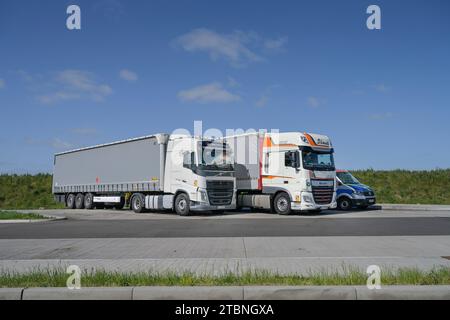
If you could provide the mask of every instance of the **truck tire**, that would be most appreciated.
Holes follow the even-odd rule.
[[[353,205],[352,204],[352,200],[349,198],[345,196],[338,199],[338,203],[337,204],[339,209],[342,210],[347,211],[351,209]]]
[[[84,198],[84,207],[89,210],[94,208],[93,195],[92,193],[87,193]]]
[[[190,212],[190,200],[187,194],[183,193],[181,193],[176,196],[174,206],[175,211],[178,215],[183,216],[188,216]]]
[[[279,192],[275,197],[273,201],[273,207],[276,213],[280,215],[289,215],[291,212],[291,206],[290,199],[289,195],[285,192]]]
[[[75,198],[75,208],[78,209],[83,209],[84,207],[84,195],[82,193],[78,193]]]
[[[66,203],[66,207],[69,209],[74,209],[75,207],[75,195],[73,194],[69,194],[67,197]]]
[[[145,207],[145,200],[143,194],[137,193],[139,194],[134,194],[131,199],[131,209],[136,213],[141,213],[144,211]]]

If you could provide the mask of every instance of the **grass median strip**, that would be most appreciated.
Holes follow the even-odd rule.
[[[21,213],[13,211],[1,211],[0,209],[0,220],[32,220],[49,219],[46,217],[38,214],[30,213]]]
[[[202,275],[197,275],[190,273],[165,273],[143,272],[131,273],[100,271],[83,271],[81,278],[81,287],[117,287],[140,286],[215,286],[270,285],[324,286],[345,285],[366,285],[368,274],[356,268],[346,267],[342,271],[326,272],[312,272],[306,276],[294,275],[282,275],[265,271],[244,272],[238,275],[228,272],[218,276]],[[402,268],[394,270],[384,270],[381,274],[381,285],[450,285],[450,268],[444,267],[439,267],[428,271],[411,268]],[[64,269],[50,269],[48,270],[37,270],[24,274],[13,272],[0,271],[0,287],[65,287],[69,276]]]

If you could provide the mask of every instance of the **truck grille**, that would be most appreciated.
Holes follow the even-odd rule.
[[[232,201],[233,195],[233,181],[215,180],[210,180],[206,182],[207,188],[207,192],[210,205],[230,205]]]
[[[334,187],[316,187],[312,186],[312,191],[315,203],[318,204],[328,204],[332,202]]]

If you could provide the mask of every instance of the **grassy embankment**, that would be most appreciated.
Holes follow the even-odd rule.
[[[432,204],[450,204],[450,169],[438,169],[440,170],[422,171],[394,170],[390,171],[363,170],[351,171],[360,181],[374,188],[377,198],[377,203]],[[0,175],[0,208],[5,209],[17,209],[62,208],[63,206],[54,202],[51,192],[52,176],[49,174],[39,174],[37,175]]]
[[[292,275],[280,275],[262,271],[249,272],[239,275],[229,273],[219,276],[200,276],[189,273],[179,274],[164,273],[160,274],[150,272],[132,273],[109,272],[103,271],[91,272],[83,272],[81,278],[81,287],[95,287],[104,286],[108,287],[123,286],[215,286],[248,285],[366,285],[368,275],[360,269],[346,267],[340,272],[320,272],[312,273],[306,276]],[[450,268],[441,267],[428,271],[404,268],[395,270],[383,270],[381,274],[381,285],[450,285]],[[38,270],[25,274],[0,272],[0,287],[65,287],[69,275],[62,269],[54,270]]]
[[[382,171],[369,170],[351,171],[359,181],[373,188],[376,194],[378,203],[409,204],[450,204],[450,169],[439,169],[441,170],[421,171],[410,171],[404,170]]]

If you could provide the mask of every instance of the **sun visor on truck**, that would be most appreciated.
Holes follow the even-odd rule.
[[[334,153],[334,148],[319,147],[303,146],[299,146],[299,148],[300,150],[309,152],[313,151],[319,153],[326,153],[326,154],[330,153]]]

